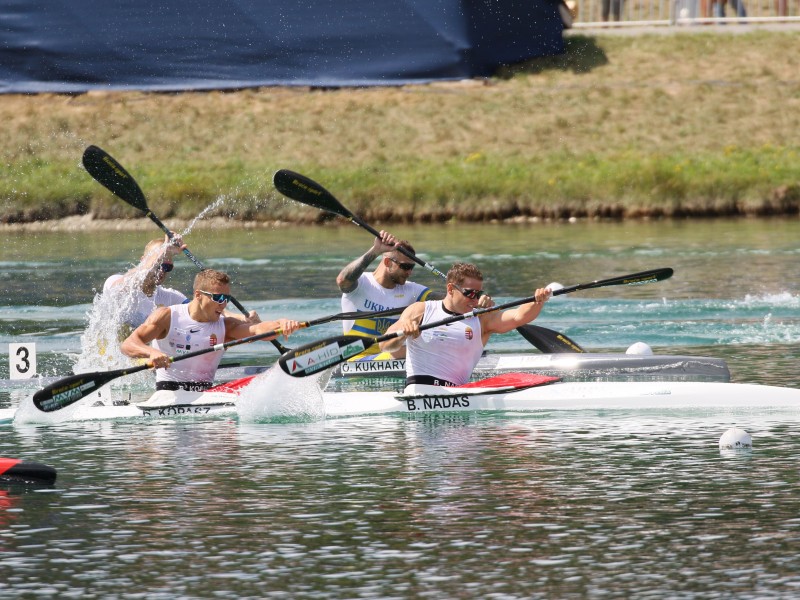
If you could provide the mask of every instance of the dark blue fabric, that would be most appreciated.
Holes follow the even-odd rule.
[[[0,93],[63,92],[130,89],[151,90],[223,89],[275,85],[344,86],[392,85],[492,75],[498,66],[563,52],[562,25],[554,0],[111,0],[4,0],[0,5]]]

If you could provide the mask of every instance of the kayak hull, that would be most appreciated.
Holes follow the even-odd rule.
[[[617,410],[650,411],[739,411],[790,410],[800,412],[800,390],[770,386],[716,382],[563,382],[512,392],[491,392],[484,394],[464,394],[441,388],[412,396],[404,396],[389,392],[355,392],[325,395],[325,412],[328,417],[397,412],[413,414],[428,413],[483,412],[594,411]]]
[[[534,353],[496,354],[486,353],[479,361],[473,372],[479,377],[510,372],[531,372],[580,379],[638,380],[657,379],[695,380],[702,381],[730,381],[729,369],[724,359],[679,355],[634,355],[615,353],[582,353],[540,354]],[[362,359],[344,362],[334,370],[333,377],[405,377],[405,361],[401,359],[379,359],[375,357],[366,357]]]
[[[614,411],[732,412],[800,411],[800,390],[782,387],[721,382],[638,381],[634,382],[557,382],[517,390],[467,387],[461,388],[444,388],[418,385],[415,393],[406,395],[396,391],[319,392],[319,398],[308,401],[319,404],[315,413],[331,418],[381,414],[412,414],[470,412]],[[127,418],[156,418],[237,416],[238,389],[230,392],[159,392],[145,403],[114,406],[75,405],[54,413],[40,413],[46,416],[62,414],[70,421]],[[269,387],[261,391],[256,387],[248,390],[248,402],[259,399],[260,392],[268,399]],[[0,410],[0,420],[11,421],[14,417],[13,409]]]

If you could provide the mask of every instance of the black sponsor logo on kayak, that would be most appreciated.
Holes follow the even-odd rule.
[[[431,411],[436,410],[444,410],[458,408],[470,408],[469,396],[441,395],[443,396],[428,396],[406,400],[408,411],[412,411],[427,410]]]

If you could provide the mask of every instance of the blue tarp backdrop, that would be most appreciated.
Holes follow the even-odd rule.
[[[500,65],[563,52],[562,25],[555,0],[202,0],[3,0],[0,4],[0,93],[77,92],[101,89],[176,90],[237,88],[276,85],[348,86],[392,85],[491,75]]]

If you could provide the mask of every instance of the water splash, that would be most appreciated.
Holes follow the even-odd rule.
[[[53,425],[68,422],[73,420],[76,414],[83,406],[96,400],[96,396],[92,395],[60,410],[49,412],[44,412],[39,410],[33,405],[32,396],[21,400],[13,418],[14,424],[36,424]]]
[[[222,195],[204,209],[195,217],[190,221],[181,233],[181,236],[187,236],[193,229],[197,222],[205,218],[206,215],[225,203],[226,196]]]
[[[237,409],[241,422],[299,421],[317,421],[325,418],[323,390],[330,376],[329,371],[313,377],[301,378],[294,378],[287,375],[279,368],[273,367],[255,378],[252,383],[243,390],[237,403]]]
[[[76,358],[73,368],[74,373],[109,370],[133,366],[132,360],[121,352],[120,345],[135,327],[141,324],[148,315],[142,313],[140,302],[144,281],[152,272],[154,264],[160,265],[160,260],[153,262],[154,256],[162,256],[167,244],[163,244],[150,250],[136,267],[126,273],[122,280],[95,295],[92,305],[87,314],[88,324],[81,336],[81,352]],[[145,373],[141,373],[138,378],[129,379],[125,384],[152,379]]]

